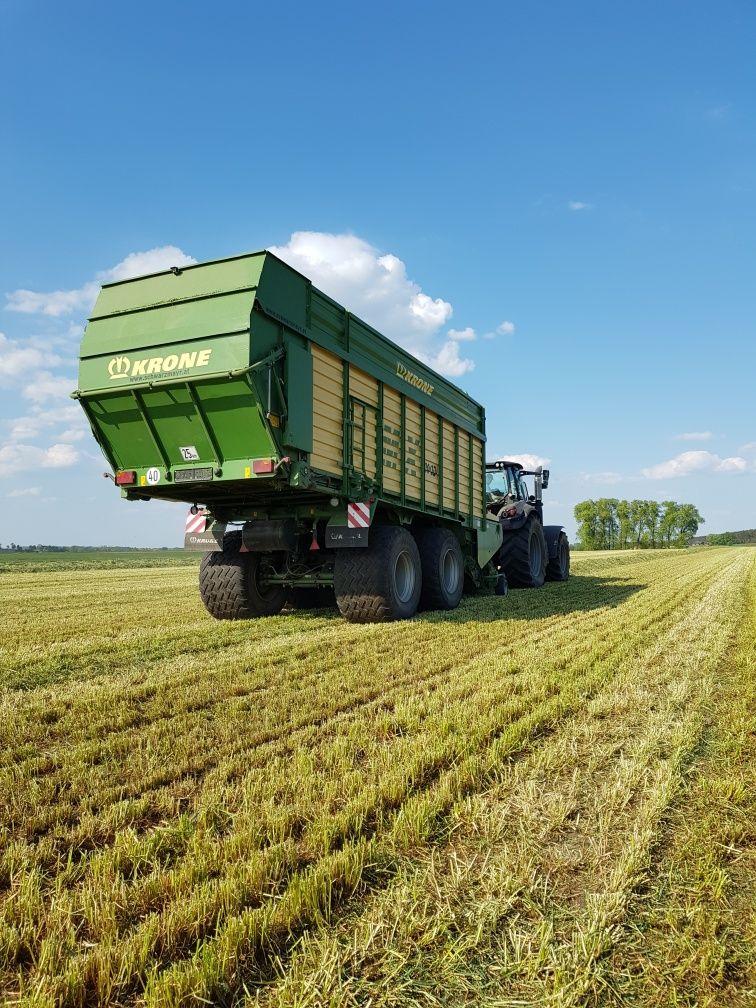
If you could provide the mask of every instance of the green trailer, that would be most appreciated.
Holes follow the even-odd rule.
[[[200,569],[200,591],[207,609],[217,618],[237,619],[277,613],[284,605],[320,605],[335,598],[343,615],[354,622],[408,618],[419,608],[454,608],[465,590],[502,590],[505,572],[499,560],[508,520],[494,513],[485,459],[485,415],[482,406],[314,287],[309,280],[271,253],[264,251],[104,285],[82,339],[77,397],[126,501],[171,500],[190,504],[184,546],[205,552]]]

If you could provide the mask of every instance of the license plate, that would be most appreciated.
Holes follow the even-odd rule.
[[[211,481],[213,477],[213,471],[212,467],[198,467],[189,469],[178,469],[174,471],[174,479],[176,483]]]

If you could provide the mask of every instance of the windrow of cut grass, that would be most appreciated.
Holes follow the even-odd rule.
[[[570,583],[498,598],[468,599],[456,612],[383,627],[351,627],[329,612],[287,614],[247,624],[215,624],[203,615],[187,570],[65,575],[68,606],[60,603],[58,575],[19,575],[2,602],[25,620],[1,656],[17,678],[2,697],[0,793],[0,989],[11,1003],[49,1005],[225,1003],[241,996],[276,1004],[313,1004],[415,1003],[411,997],[443,999],[444,955],[458,963],[456,990],[463,992],[501,949],[466,937],[468,971],[440,932],[449,910],[426,899],[421,917],[432,942],[404,943],[406,892],[443,891],[453,860],[494,850],[486,861],[500,879],[530,870],[529,906],[551,908],[551,945],[535,919],[522,929],[521,952],[507,979],[529,997],[567,998],[560,977],[574,977],[566,1003],[576,1004],[598,990],[599,967],[700,736],[704,709],[742,616],[742,588],[754,559],[745,550],[579,557]],[[380,955],[425,978],[417,990],[378,968],[360,972],[365,930],[377,927],[376,935],[394,935]],[[571,829],[577,807],[575,892],[552,887],[555,830]],[[513,820],[512,809],[525,810],[528,796],[546,811],[546,834],[533,815]],[[583,882],[615,894],[582,907]],[[472,894],[491,881],[463,872]]]

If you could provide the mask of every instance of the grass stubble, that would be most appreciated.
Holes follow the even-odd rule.
[[[352,627],[328,613],[286,614],[253,624],[213,624],[200,611],[191,569],[26,573],[0,583],[12,630],[0,655],[6,683],[0,727],[0,993],[5,1003],[40,1006],[232,1004],[276,1006],[439,1005],[744,1005],[753,1003],[753,767],[755,553],[732,550],[579,556],[570,584],[465,602],[458,612],[385,627]]]

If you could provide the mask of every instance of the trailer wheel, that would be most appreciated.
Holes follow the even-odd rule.
[[[499,563],[505,574],[510,588],[538,588],[544,584],[547,560],[547,548],[542,525],[534,515],[531,516],[523,527],[515,531],[505,531],[499,554]]]
[[[199,578],[201,598],[208,612],[215,618],[221,620],[238,620],[279,613],[284,604],[286,595],[284,588],[261,588],[258,583],[258,573],[261,555],[254,553],[241,553],[241,532],[231,532],[224,537],[223,550],[204,554],[201,562]]]
[[[565,581],[569,579],[570,561],[570,549],[568,539],[566,534],[562,532],[558,538],[557,548],[555,557],[549,559],[546,569],[546,581]]]
[[[422,571],[422,584],[419,608],[426,610],[452,610],[458,606],[463,593],[464,583],[464,560],[460,544],[452,532],[447,529],[432,527],[426,528],[420,527],[414,532],[418,546]]]
[[[409,532],[399,527],[378,525],[371,527],[368,548],[346,548],[337,550],[334,569],[334,585],[338,609],[348,621],[356,623],[384,622],[409,618],[416,613],[421,592],[422,572],[419,551],[414,539]]]
[[[288,605],[295,610],[307,610],[323,608],[332,608],[336,606],[336,599],[333,589],[328,587],[317,587],[313,588],[293,588],[288,591]]]

